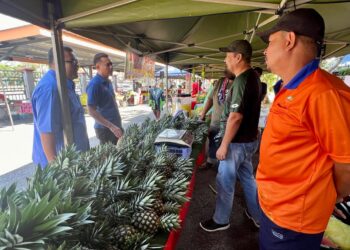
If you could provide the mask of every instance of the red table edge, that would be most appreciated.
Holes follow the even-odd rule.
[[[175,232],[174,230],[170,232],[169,236],[166,243],[164,247],[165,250],[174,250],[175,248],[181,233],[181,229],[183,227],[185,220],[187,214],[189,209],[190,204],[190,200],[184,204],[183,205],[181,209],[180,208],[179,216],[181,228],[177,230]],[[193,191],[195,183],[195,176],[198,166],[202,165],[205,159],[205,145],[203,145],[203,147],[201,151],[196,160],[195,166],[191,178],[190,182],[188,186],[188,190],[186,196],[186,197],[191,198],[192,196]]]

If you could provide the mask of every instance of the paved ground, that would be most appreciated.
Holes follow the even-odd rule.
[[[33,124],[31,119],[21,120],[15,122],[14,131],[8,124],[8,122],[0,121],[0,188],[11,184],[16,181],[19,188],[24,188],[26,185],[26,178],[31,176],[35,172],[35,167],[31,160],[33,136]],[[140,123],[148,117],[153,117],[150,107],[146,105],[137,105],[139,106],[121,107],[120,110],[124,129],[133,123]],[[95,147],[98,143],[93,126],[94,122],[93,118],[86,114],[87,129],[91,147]]]
[[[211,233],[206,232],[199,227],[199,222],[209,219],[213,214],[215,206],[215,195],[208,186],[209,184],[215,188],[216,169],[207,169],[209,170],[198,169],[196,173],[195,186],[189,209],[179,241],[176,248],[178,250],[186,250],[190,249],[197,250],[253,250],[258,249],[258,230],[248,218],[244,215],[245,203],[243,193],[243,191],[237,182],[233,209],[231,219],[231,226],[228,230]],[[255,156],[253,161],[255,166],[257,166],[258,160],[258,155]]]

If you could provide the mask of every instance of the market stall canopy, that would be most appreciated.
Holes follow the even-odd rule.
[[[140,55],[152,56],[158,61],[168,63],[173,66],[183,69],[191,69],[197,67],[196,71],[200,70],[203,64],[208,75],[222,71],[224,67],[224,60],[225,54],[218,51],[219,47],[225,46],[235,39],[248,39],[252,43],[254,51],[252,65],[263,65],[264,60],[263,51],[266,45],[255,35],[256,30],[263,30],[269,28],[283,12],[289,11],[301,7],[314,8],[324,17],[326,25],[326,37],[327,49],[324,57],[349,54],[350,24],[347,17],[350,12],[350,1],[317,0],[271,1],[200,0],[122,0],[118,1],[108,0],[58,0],[54,2],[57,12],[57,23],[64,26],[68,30],[119,49],[131,51]],[[46,0],[0,0],[0,10],[4,13],[44,27],[48,27]]]
[[[48,50],[52,47],[50,30],[34,25],[27,25],[19,27],[3,30],[0,31],[0,60],[6,60],[26,62],[47,64],[48,58],[47,60]],[[125,52],[118,50],[114,48],[81,36],[67,31],[63,31],[63,40],[66,46],[71,46],[74,50],[80,65],[83,66],[88,66],[92,65],[94,54],[103,52],[109,54],[114,66],[115,70],[123,71],[125,63]]]
[[[183,70],[177,69],[179,68],[171,67],[171,65],[168,69],[168,78],[171,79],[185,79],[186,75],[188,72]],[[159,69],[161,70],[156,70],[155,75],[158,78],[164,78],[164,74],[165,75],[164,69]]]

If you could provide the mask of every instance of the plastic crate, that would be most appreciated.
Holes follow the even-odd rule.
[[[171,146],[167,146],[168,152],[176,155],[185,159],[189,159],[190,158],[192,149],[187,147],[181,147]],[[160,149],[161,145],[156,145],[156,151],[158,152]]]

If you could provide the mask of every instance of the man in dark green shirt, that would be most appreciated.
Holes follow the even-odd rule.
[[[235,40],[228,47],[219,49],[223,52],[227,52],[225,60],[227,67],[236,77],[233,83],[232,91],[226,99],[225,105],[220,124],[221,145],[217,151],[216,156],[220,163],[217,176],[217,196],[215,213],[211,219],[199,224],[206,232],[211,232],[228,229],[230,225],[229,221],[232,209],[236,179],[239,179],[244,191],[247,208],[246,213],[249,218],[253,220],[254,224],[259,228],[259,206],[257,202],[256,184],[253,172],[252,157],[256,150],[258,145],[258,123],[260,114],[261,96],[261,88],[259,79],[250,65],[250,61],[252,56],[252,48],[249,42],[245,40]]]

